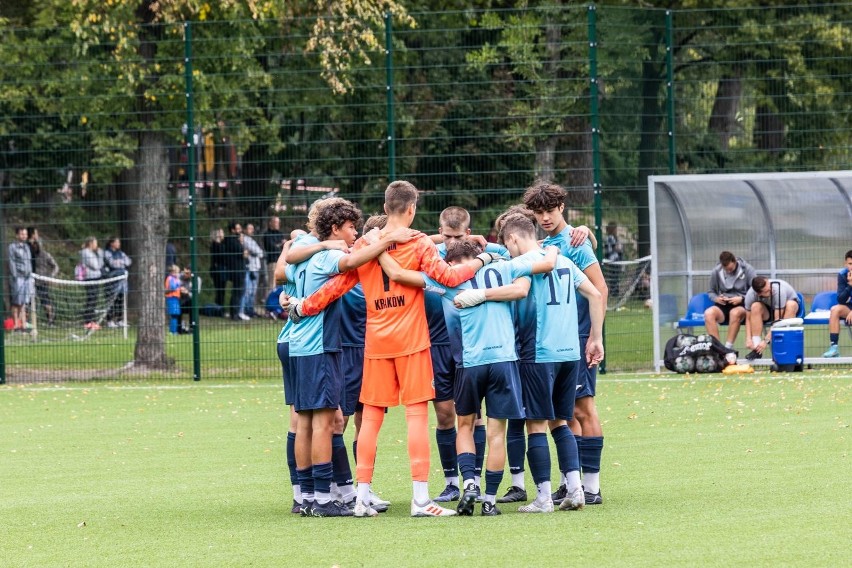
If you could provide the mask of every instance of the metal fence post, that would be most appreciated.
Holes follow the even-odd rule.
[[[395,136],[394,113],[393,80],[392,21],[392,14],[389,12],[385,12],[385,40],[386,56],[385,60],[386,70],[386,89],[387,111],[387,131],[388,153],[388,170],[389,182],[391,182],[396,178],[395,169]]]
[[[666,78],[667,109],[669,174],[676,174],[675,117],[674,89],[673,78],[673,13],[670,9],[665,12],[666,38],[666,67],[667,79]]]
[[[197,259],[195,179],[195,133],[193,111],[192,43],[191,22],[184,22],[185,40],[185,91],[186,107],[188,171],[189,197],[189,222],[190,264],[193,293],[191,299],[191,317],[193,364],[193,381],[199,381],[201,377],[200,331],[199,324]]]
[[[600,153],[600,115],[598,103],[599,90],[597,70],[597,44],[596,21],[596,5],[588,5],[588,32],[589,54],[590,110],[593,177],[594,212],[595,224],[595,233],[598,244],[596,254],[599,259],[603,258],[602,204],[601,164]],[[601,374],[606,372],[606,363],[604,358],[600,365]]]

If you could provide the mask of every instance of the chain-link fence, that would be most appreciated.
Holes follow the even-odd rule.
[[[127,376],[270,378],[281,375],[274,342],[282,322],[270,316],[271,267],[283,235],[304,225],[307,208],[320,196],[337,195],[356,201],[366,216],[381,210],[384,187],[393,179],[409,179],[423,191],[414,227],[431,233],[443,208],[457,204],[470,210],[472,232],[488,236],[495,218],[538,177],[551,178],[569,190],[565,218],[594,228],[600,252],[630,263],[604,267],[611,290],[606,338],[608,370],[649,369],[652,356],[647,260],[650,243],[646,180],[649,174],[848,169],[852,108],[851,3],[822,5],[680,11],[581,5],[517,9],[410,13],[410,19],[386,17],[369,38],[336,20],[288,15],[242,20],[131,23],[106,9],[49,29],[2,24],[0,71],[0,179],[5,260],[22,253],[14,227],[36,228],[39,236],[29,308],[21,306],[21,273],[6,269],[5,340],[0,346],[0,362],[8,381]],[[80,274],[76,267],[87,257],[124,260],[121,251],[133,262],[129,266]],[[323,31],[351,60],[316,39]],[[177,298],[177,323],[167,313],[168,297]],[[122,275],[127,270],[126,289],[102,278]],[[166,288],[174,264],[176,293]]]

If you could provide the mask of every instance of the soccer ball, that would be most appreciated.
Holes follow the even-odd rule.
[[[701,355],[696,359],[695,364],[696,371],[700,373],[711,373],[717,371],[717,363],[715,357],[711,355]]]
[[[675,359],[674,364],[675,371],[682,374],[692,372],[695,370],[695,361],[693,357],[687,355],[685,356],[680,356]]]
[[[695,343],[697,338],[693,336],[687,335],[679,335],[676,342],[676,347],[686,347],[691,345]]]

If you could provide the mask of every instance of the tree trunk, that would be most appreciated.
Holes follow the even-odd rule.
[[[556,137],[549,137],[536,142],[536,151],[534,169],[536,179],[541,179],[550,181],[554,181],[555,177],[555,161]]]
[[[719,149],[723,152],[727,152],[729,148],[729,143],[737,128],[736,119],[742,92],[742,81],[739,70],[735,70],[732,75],[724,77],[719,80],[713,107],[708,124],[709,131],[717,135]]]
[[[594,181],[591,125],[585,116],[571,116],[566,118],[567,130],[568,134],[564,138],[565,151],[561,153],[560,166],[566,170],[567,174],[566,179],[563,185],[568,192],[566,206],[580,206],[590,204],[594,198],[593,185]]]
[[[134,355],[134,364],[154,368],[167,368],[174,362],[165,355],[165,330],[166,326],[164,291],[165,272],[163,256],[169,233],[168,196],[168,161],[166,145],[158,133],[151,131],[143,131],[138,135],[140,141],[135,170],[136,176],[137,199],[131,201],[131,217],[134,221],[134,240],[137,248],[134,263],[136,282],[138,314],[138,332]]]
[[[776,157],[785,147],[784,138],[784,122],[780,115],[767,105],[758,105],[756,112],[756,116],[754,134],[755,145],[760,149]]]
[[[655,174],[655,156],[658,150],[657,144],[662,124],[663,114],[660,99],[660,93],[663,83],[661,66],[665,63],[658,60],[659,35],[655,34],[655,40],[652,45],[648,58],[642,64],[642,112],[640,124],[640,135],[637,189],[635,194],[638,228],[637,251],[639,258],[650,254],[650,217],[647,186],[649,176]]]

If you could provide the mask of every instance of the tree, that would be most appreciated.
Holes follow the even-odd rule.
[[[162,282],[165,277],[162,255],[169,233],[167,148],[180,142],[181,125],[186,121],[184,49],[188,22],[193,22],[194,104],[199,123],[226,123],[235,142],[243,150],[262,139],[272,151],[279,148],[277,113],[265,111],[264,97],[273,82],[263,63],[266,43],[286,36],[287,25],[303,17],[314,18],[307,48],[319,51],[324,77],[332,93],[348,92],[353,62],[366,60],[369,50],[378,43],[386,9],[402,21],[411,22],[401,5],[393,1],[361,0],[347,3],[351,10],[332,0],[290,3],[239,2],[235,0],[207,3],[172,0],[75,0],[34,0],[26,10],[2,13],[14,21],[0,21],[5,38],[0,49],[1,60],[22,62],[3,83],[15,84],[16,90],[5,95],[2,104],[17,104],[30,99],[37,112],[59,115],[65,129],[85,132],[91,163],[99,180],[116,180],[121,202],[131,204],[126,213],[129,251],[135,258],[133,278],[139,321],[134,358],[137,365],[160,368],[171,364],[165,354]],[[238,38],[222,50],[222,37]],[[24,25],[35,29],[23,32],[11,25]]]

